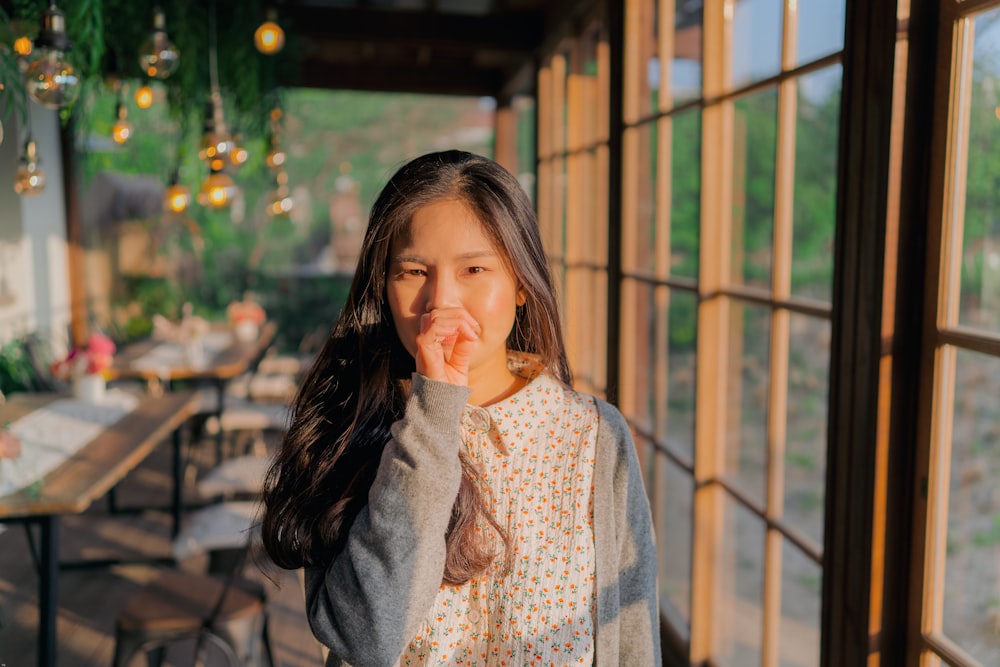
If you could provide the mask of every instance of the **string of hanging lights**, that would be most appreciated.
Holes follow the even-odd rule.
[[[56,6],[56,0],[48,0],[48,7],[43,11],[36,37],[31,29],[18,29],[12,45],[17,57],[18,67],[24,75],[24,89],[29,99],[47,108],[64,109],[72,105],[79,97],[82,79],[67,57],[72,48],[67,32],[66,15]],[[249,154],[227,127],[219,81],[216,2],[212,0],[208,9],[209,64],[210,88],[202,137],[199,143],[199,155],[209,172],[200,185],[196,199],[201,204],[217,208],[228,207],[241,192],[229,173],[247,161]],[[161,7],[155,6],[152,13],[152,30],[140,46],[136,57],[141,70],[150,81],[167,79],[176,71],[180,60],[180,52],[168,36],[166,16]],[[268,215],[286,215],[291,209],[292,203],[283,166],[286,156],[279,143],[278,123],[281,113],[277,108],[272,114],[269,150],[266,161],[274,174],[276,188],[268,195],[266,209]],[[28,131],[15,180],[15,191],[26,196],[41,192],[45,185],[45,174],[41,168],[36,144]],[[267,7],[265,19],[252,35],[255,46],[262,54],[275,54],[282,50],[286,39],[274,7]],[[136,132],[130,120],[128,105],[119,80],[111,136],[116,144],[125,144]],[[191,189],[179,182],[179,168],[174,170],[164,195],[164,210],[182,212],[191,203]],[[149,109],[156,99],[153,87],[147,82],[135,89],[133,101],[138,109]]]
[[[266,158],[267,165],[275,175],[276,188],[269,195],[268,202],[265,208],[266,214],[271,217],[288,216],[294,207],[294,201],[291,196],[287,183],[288,177],[284,167],[287,155],[281,146],[280,138],[281,134],[281,120],[284,112],[279,108],[274,108],[270,113],[269,152]]]
[[[209,9],[209,59],[210,93],[208,105],[206,109],[204,131],[200,144],[199,157],[209,166],[209,174],[201,184],[197,198],[200,204],[218,208],[228,207],[239,194],[239,189],[231,177],[225,170],[227,163],[233,164],[232,155],[237,147],[229,133],[225,121],[222,97],[219,84],[217,47],[216,40],[216,2],[212,0]]]
[[[25,196],[36,196],[44,190],[46,182],[45,172],[41,169],[36,145],[29,131],[15,176],[14,183],[14,189],[17,194]]]

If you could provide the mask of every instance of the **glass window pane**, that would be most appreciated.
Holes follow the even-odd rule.
[[[753,82],[776,75],[781,71],[782,17],[782,0],[743,0],[734,3],[734,16],[732,26],[733,42],[731,67],[733,89],[739,88]]]
[[[784,517],[787,522],[819,543],[823,544],[825,489],[827,448],[827,420],[831,326],[829,321],[803,315],[791,314],[789,320],[789,349],[786,423]]]
[[[840,97],[842,82],[842,67],[838,65],[799,78],[798,93],[795,155],[795,182],[793,198],[793,237],[791,279],[791,290],[794,295],[829,302],[831,298],[836,207]]]
[[[656,487],[656,467],[658,458],[657,451],[655,444],[652,440],[641,433],[637,433],[634,437],[640,467],[643,479],[644,486],[647,491],[647,493],[651,495]]]
[[[713,626],[717,664],[729,667],[756,667],[761,666],[762,604],[764,524],[762,520],[727,495],[724,510],[725,514],[721,548],[717,565],[720,579],[719,590],[714,611]]]
[[[557,169],[558,186],[556,193],[556,201],[557,211],[556,224],[557,246],[559,254],[565,259],[566,239],[567,231],[567,208],[566,203],[568,195],[568,186],[569,178],[567,168],[567,161],[564,157],[555,158],[554,163]]]
[[[636,323],[635,336],[622,341],[622,364],[629,364],[628,373],[634,377],[634,385],[631,389],[635,398],[629,417],[634,423],[635,427],[649,434],[653,434],[656,395],[654,383],[655,379],[654,371],[658,352],[655,340],[655,319],[656,305],[654,299],[654,289],[650,284],[638,281],[626,280],[622,283],[622,306],[625,320]]]
[[[1000,665],[1000,645],[996,633],[996,624],[1000,611],[1000,463],[1000,358],[959,350],[956,363],[956,392],[953,413],[945,577],[943,631],[983,665]]]
[[[666,438],[668,446],[693,460],[694,453],[695,399],[695,372],[697,325],[697,294],[675,289],[669,292],[668,323],[668,392],[666,404]]]
[[[559,88],[558,93],[558,113],[554,117],[558,123],[554,129],[557,150],[565,150],[569,143],[569,117],[570,113],[569,106],[569,65],[573,60],[572,49],[568,48],[556,54],[553,60],[553,72],[558,78],[555,83]]]
[[[845,2],[841,0],[813,0],[797,3],[799,24],[796,65],[801,65],[842,50],[844,42],[845,19]]]
[[[671,169],[670,236],[671,241],[669,271],[671,275],[696,279],[698,275],[698,244],[701,192],[701,170],[697,168],[700,163],[701,139],[701,111],[696,109],[672,116]]]
[[[657,240],[656,217],[656,206],[657,194],[656,190],[657,156],[657,123],[647,123],[630,130],[636,134],[636,155],[626,157],[635,161],[635,182],[625,187],[635,193],[635,221],[624,220],[622,224],[635,225],[635,247],[623,249],[626,260],[625,270],[651,276],[655,274],[655,252]]]
[[[703,4],[702,0],[687,0],[675,3],[675,42],[671,76],[671,89],[675,105],[697,99],[701,96],[702,84],[702,50]]]
[[[667,457],[661,454],[658,463],[662,470],[662,482],[655,495],[662,503],[658,515],[662,517],[655,529],[660,538],[658,551],[661,604],[670,604],[689,624],[690,620],[690,595],[694,480],[687,472],[670,462]]]
[[[774,206],[777,122],[777,89],[771,88],[735,101],[733,211],[733,257],[732,280],[738,283],[770,289],[774,219]]]
[[[729,412],[725,455],[727,476],[763,507],[766,490],[767,425],[769,402],[769,364],[770,308],[751,306],[735,300],[731,304],[730,325],[728,394],[725,398]]]
[[[517,177],[521,185],[528,194],[533,203],[537,204],[535,175],[536,153],[536,135],[537,131],[536,120],[537,105],[534,97],[523,95],[513,97],[512,106],[517,118]]]
[[[646,117],[658,111],[659,107],[661,69],[661,61],[659,51],[659,35],[658,2],[654,0],[642,0],[642,19],[641,24],[642,56],[644,63],[645,80],[642,85],[643,90],[640,116]]]
[[[790,542],[783,539],[782,556],[782,589],[779,667],[817,667],[820,663],[820,636],[822,571],[821,566],[807,556]]]
[[[586,377],[581,377],[579,369],[574,365],[574,372],[578,378],[587,380],[595,392],[601,393],[605,391],[607,382],[605,361],[607,354],[607,332],[605,327],[580,326],[581,322],[608,322],[607,303],[607,273],[600,271],[591,271],[588,276],[590,297],[586,313],[580,313],[574,326],[588,330],[582,334],[582,345],[584,353],[589,353],[589,360],[585,363]]]
[[[996,159],[1000,154],[1000,19],[1000,8],[981,14],[975,20],[974,62],[971,84],[971,103],[968,110],[968,146],[964,228],[962,241],[961,294],[959,317],[962,324],[1000,333],[1000,180],[1000,165]]]
[[[576,76],[581,82],[581,107],[577,111],[580,117],[578,135],[576,142],[576,148],[588,145],[600,140],[600,136],[596,128],[598,118],[601,114],[600,105],[593,103],[598,86],[598,74],[601,63],[597,51],[600,35],[593,30],[580,37],[580,47],[582,63],[581,71]]]
[[[591,275],[592,283],[591,289],[593,309],[589,315],[596,322],[609,322],[608,305],[608,236],[609,232],[607,222],[608,182],[607,152],[606,147],[598,147],[591,165],[591,186],[595,191],[595,200],[598,204],[592,216],[591,239],[589,260],[595,268]],[[592,380],[595,389],[603,396],[607,390],[607,327],[593,327],[592,350],[594,374]]]

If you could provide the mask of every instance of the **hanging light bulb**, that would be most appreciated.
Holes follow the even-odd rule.
[[[148,109],[153,104],[154,96],[152,88],[147,85],[143,85],[136,90],[134,97],[137,106],[141,109]]]
[[[280,170],[286,161],[287,155],[280,145],[280,121],[282,117],[282,110],[279,108],[273,108],[270,115],[269,151],[266,160],[267,165],[273,170]]]
[[[65,54],[72,48],[65,31],[65,17],[53,1],[43,14],[41,30],[34,42],[33,54],[29,59],[25,71],[26,89],[30,97],[40,104],[50,108],[60,108],[73,104],[79,93],[81,82],[73,67],[65,60]]]
[[[44,189],[46,182],[45,172],[39,167],[40,163],[35,142],[29,135],[24,147],[24,151],[15,175],[14,189],[17,194],[24,196],[31,196],[39,194]]]
[[[216,208],[228,207],[233,202],[239,191],[232,178],[220,170],[213,169],[207,178],[202,182],[198,196],[199,204]]]
[[[179,52],[174,44],[167,38],[164,12],[157,6],[154,10],[154,24],[152,34],[144,41],[140,47],[138,59],[140,66],[147,75],[154,78],[163,79],[167,78],[176,70],[179,60]]]
[[[120,145],[126,143],[131,137],[133,130],[133,126],[127,121],[127,109],[125,105],[119,101],[116,106],[117,119],[112,127],[112,137],[115,142]]]
[[[173,213],[182,213],[189,207],[191,200],[191,193],[190,188],[179,183],[179,169],[175,169],[171,178],[170,184],[164,192],[163,203],[164,210]]]
[[[236,134],[233,138],[233,147],[229,154],[230,162],[232,166],[238,169],[249,159],[249,153],[242,143],[240,134]]]
[[[215,89],[212,93],[206,109],[203,134],[199,149],[199,158],[206,162],[211,170],[222,171],[227,162],[232,162],[231,155],[237,147],[227,130],[223,113],[221,94]]]
[[[241,145],[237,145],[231,155],[231,162],[236,168],[241,166],[249,159],[249,152]]]
[[[256,30],[254,34],[254,43],[257,50],[266,55],[271,55],[280,52],[284,46],[285,36],[284,31],[277,22],[277,13],[275,9],[269,8],[266,14],[266,19]]]
[[[191,192],[189,187],[178,183],[175,183],[167,188],[164,197],[164,205],[166,210],[175,213],[182,213],[189,207],[191,200]]]
[[[18,70],[23,74],[26,70],[34,49],[33,40],[38,32],[38,25],[29,25],[27,21],[18,19],[14,19],[9,22],[9,29],[11,34],[16,36],[13,42],[13,50],[16,55]]]
[[[287,216],[292,210],[294,206],[294,201],[290,195],[289,189],[287,185],[287,173],[283,170],[279,170],[276,177],[277,188],[271,192],[266,210],[267,216],[274,217]]]
[[[279,146],[272,146],[272,147],[267,156],[266,161],[269,167],[273,169],[279,169],[285,163],[287,156],[284,150]]]
[[[191,195],[190,188],[181,184],[175,184],[168,187],[165,193],[165,207],[170,211],[176,213],[183,213],[188,207],[191,200]]]
[[[27,57],[32,53],[33,47],[32,41],[27,35],[23,35],[17,38],[16,38],[13,44],[14,51],[18,54],[19,57]]]

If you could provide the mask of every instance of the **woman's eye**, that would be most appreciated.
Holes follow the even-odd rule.
[[[474,266],[467,269],[468,273],[472,274],[476,274],[481,273],[485,271],[485,268],[480,266]]]

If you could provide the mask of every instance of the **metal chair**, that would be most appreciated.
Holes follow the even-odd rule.
[[[271,456],[251,453],[227,459],[211,468],[198,479],[196,486],[198,493],[202,498],[221,501],[228,500],[253,500],[259,497],[266,473],[272,462]]]
[[[195,572],[179,569],[167,570],[143,586],[128,599],[116,619],[114,667],[127,667],[139,654],[145,654],[149,667],[158,667],[165,657],[167,647],[185,642],[194,644],[192,665],[204,665],[211,646],[231,667],[273,666],[273,656],[267,629],[266,591],[261,583],[244,578],[242,572],[253,542],[252,531],[245,529],[252,515],[251,503],[220,503],[195,512],[174,543],[175,558],[181,560],[199,551],[209,553],[210,561],[207,572]]]

